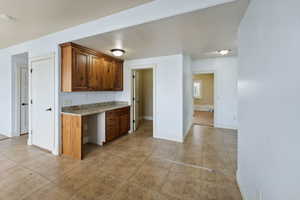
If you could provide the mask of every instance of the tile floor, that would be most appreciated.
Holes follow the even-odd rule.
[[[0,141],[3,140],[7,139],[9,138],[4,135],[0,134]]]
[[[26,136],[0,141],[0,199],[7,200],[100,200],[207,200],[242,200],[235,182],[237,138],[235,131],[205,127],[195,125],[184,144],[151,138],[152,126],[150,122],[145,122],[136,133],[121,138],[103,147],[97,147],[93,145],[88,145],[86,158],[81,162],[64,157],[55,157],[50,154],[26,145]],[[214,169],[212,171],[205,168]]]

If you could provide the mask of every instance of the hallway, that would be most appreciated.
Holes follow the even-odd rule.
[[[213,127],[214,125],[214,112],[202,111],[194,111],[193,119],[193,123],[198,125],[205,126]]]
[[[78,161],[63,157],[56,157],[40,150],[26,145],[26,136],[0,141],[0,199],[25,199],[29,200],[46,199],[71,199],[75,200],[102,199],[123,200],[128,199],[164,200],[170,199],[193,200],[206,199],[213,200],[242,200],[235,182],[235,177],[237,153],[237,136],[236,131],[206,127],[195,125],[183,144],[152,138],[152,123],[147,121],[141,125],[137,132],[123,137],[102,147],[88,145],[88,153],[83,161]]]

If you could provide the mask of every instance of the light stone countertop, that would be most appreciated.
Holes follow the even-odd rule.
[[[62,114],[79,116],[83,116],[92,115],[108,111],[121,108],[127,107],[129,106],[128,102],[102,102],[104,103],[85,104],[82,105],[68,106],[62,108]]]

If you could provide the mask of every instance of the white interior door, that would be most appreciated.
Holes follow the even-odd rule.
[[[139,118],[140,120],[139,111],[140,104],[139,83],[140,75],[138,71],[133,71],[133,106],[134,110],[133,117],[134,122],[133,125],[133,131],[136,131],[139,125]]]
[[[29,122],[28,117],[29,119],[28,104],[29,106],[28,91],[28,84],[29,86],[28,79],[28,68],[26,67],[20,67],[20,87],[19,85],[20,91],[20,133],[23,134],[28,133],[28,128]]]
[[[31,77],[31,97],[32,101],[31,110],[31,129],[32,127],[31,136],[31,143],[37,146],[50,151],[53,149],[54,141],[54,56],[47,57],[34,59],[31,62],[31,70],[32,68]]]

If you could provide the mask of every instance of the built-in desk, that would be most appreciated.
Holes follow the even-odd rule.
[[[93,143],[98,145],[102,145],[119,137],[125,134],[127,134],[130,128],[130,107],[128,103],[120,102],[105,102],[107,103],[102,103],[65,107],[62,110],[61,118],[62,124],[62,154],[78,159],[83,159],[84,155],[84,143]]]

